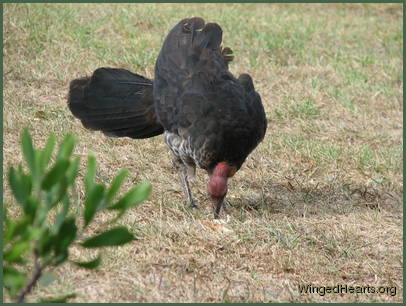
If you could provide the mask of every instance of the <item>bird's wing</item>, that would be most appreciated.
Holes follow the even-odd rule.
[[[197,17],[183,20],[173,28],[166,38],[156,63],[153,93],[158,117],[164,128],[172,133],[176,133],[185,139],[191,155],[202,168],[208,169],[217,163],[223,161],[227,161],[239,168],[249,154],[263,138],[266,128],[266,119],[260,97],[253,87],[252,79],[247,75],[243,75],[240,79],[236,79],[228,70],[228,62],[230,58],[225,55],[221,47],[222,37],[222,31],[219,25],[212,23],[205,24],[203,19]]]
[[[157,114],[165,129],[172,132],[177,129],[178,114],[181,107],[182,100],[181,97],[185,91],[194,92],[204,95],[205,89],[200,78],[207,82],[209,76],[205,76],[202,68],[200,67],[203,63],[201,58],[205,50],[220,50],[220,46],[222,38],[222,30],[217,24],[211,23],[206,24],[202,18],[195,17],[180,21],[169,33],[165,39],[155,65],[155,77],[153,91]],[[227,62],[221,54],[220,56],[223,71],[227,69]],[[203,74],[199,75],[200,70]]]

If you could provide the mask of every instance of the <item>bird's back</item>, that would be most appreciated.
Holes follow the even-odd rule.
[[[237,79],[229,72],[227,59],[221,51],[222,31],[219,25],[212,23],[205,24],[202,18],[192,18],[183,20],[175,26],[166,38],[156,63],[155,72],[155,79],[153,91],[156,114],[169,136],[177,137],[183,141],[183,148],[179,154],[187,155],[194,160],[197,165],[210,171],[218,162],[225,161],[239,169],[248,155],[263,138],[266,128],[266,118],[259,94],[255,91],[251,77],[245,73]]]

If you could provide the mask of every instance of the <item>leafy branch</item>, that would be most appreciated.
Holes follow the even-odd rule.
[[[22,151],[29,171],[25,172],[21,163],[16,168],[10,167],[8,173],[8,180],[13,196],[22,210],[22,214],[16,218],[10,218],[7,214],[7,208],[3,206],[3,215],[4,219],[3,286],[8,292],[11,298],[18,302],[24,302],[25,298],[42,278],[51,278],[44,271],[58,266],[68,261],[82,268],[91,269],[97,268],[101,262],[101,254],[89,261],[74,261],[69,259],[69,248],[74,244],[82,248],[89,249],[123,245],[137,239],[125,226],[114,226],[101,233],[90,237],[86,237],[86,230],[93,221],[96,215],[104,211],[114,211],[118,213],[106,224],[113,225],[125,214],[127,210],[139,204],[148,198],[152,188],[149,183],[143,182],[132,188],[120,198],[115,199],[128,174],[128,170],[122,170],[114,177],[110,186],[95,182],[96,170],[96,159],[92,156],[88,156],[86,172],[84,179],[85,194],[82,214],[78,214],[71,211],[72,203],[77,203],[74,199],[76,180],[79,172],[80,158],[72,156],[76,140],[74,136],[70,134],[65,137],[60,144],[53,163],[51,163],[56,143],[54,135],[50,135],[43,149],[35,149],[29,132],[25,129],[21,138]],[[47,301],[64,301],[75,296],[73,293]],[[29,266],[34,266],[31,272],[31,278],[29,274]]]

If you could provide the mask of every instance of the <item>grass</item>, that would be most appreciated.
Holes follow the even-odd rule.
[[[20,161],[19,137],[23,127],[29,127],[37,145],[42,145],[49,133],[55,133],[60,140],[67,132],[78,134],[80,142],[75,154],[82,157],[93,151],[99,163],[98,178],[107,183],[120,168],[129,168],[131,175],[126,188],[144,179],[153,184],[153,197],[122,220],[139,235],[139,240],[126,247],[105,250],[103,267],[96,272],[83,271],[69,265],[57,269],[59,280],[45,287],[39,285],[31,297],[32,302],[45,295],[78,292],[75,302],[401,302],[403,298],[402,210],[403,196],[402,116],[403,106],[403,13],[401,4],[4,4],[4,42],[4,170]],[[253,76],[257,91],[261,94],[269,122],[267,135],[261,144],[250,156],[229,186],[229,202],[221,222],[214,222],[206,193],[207,175],[201,170],[191,188],[200,205],[199,211],[185,208],[183,193],[162,137],[144,140],[113,139],[85,130],[66,108],[66,97],[69,80],[91,73],[100,66],[123,67],[152,78],[155,60],[167,31],[181,19],[195,14],[222,25],[225,45],[232,48],[236,56],[230,68],[235,75],[246,71]],[[396,286],[396,296],[385,294],[299,294],[299,284],[319,286],[349,285],[372,286]],[[18,213],[6,185],[4,199],[12,213]],[[84,257],[76,248],[71,255]]]

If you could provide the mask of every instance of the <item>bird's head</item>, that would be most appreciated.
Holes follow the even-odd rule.
[[[215,206],[215,217],[220,212],[221,206],[225,197],[227,193],[227,182],[228,178],[233,176],[236,172],[236,168],[230,165],[225,162],[220,162],[222,163],[217,164],[214,169],[210,176],[208,184],[208,193],[212,201]]]

